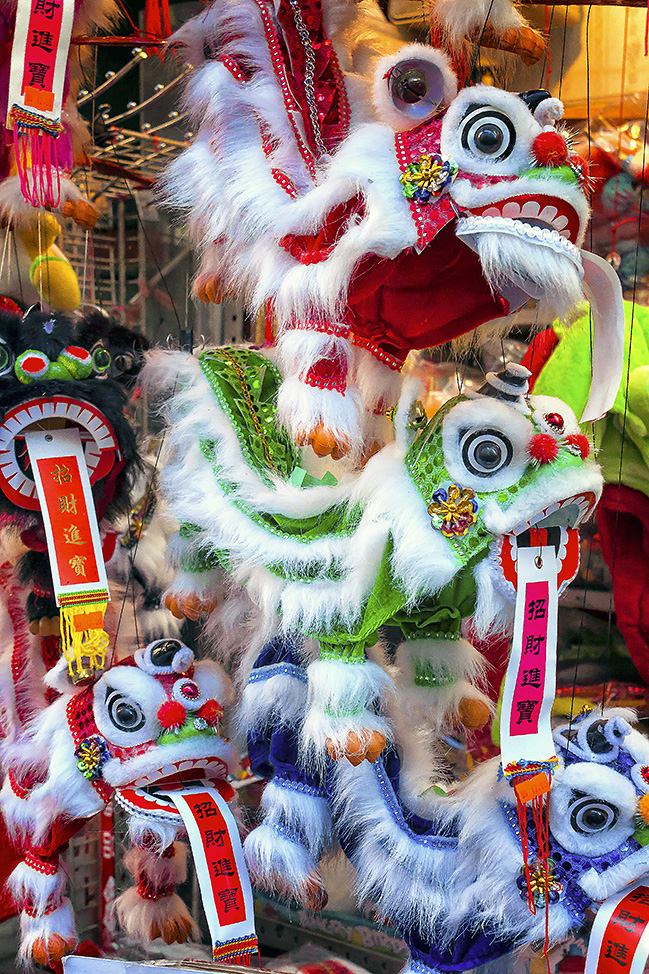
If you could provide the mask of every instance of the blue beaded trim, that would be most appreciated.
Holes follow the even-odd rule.
[[[268,825],[279,835],[294,844],[300,846],[305,846],[304,838],[298,831],[282,823],[270,823],[266,821],[262,824]]]
[[[425,964],[421,960],[416,960],[411,957],[410,961],[402,973],[403,974],[429,974],[441,974],[437,968],[433,968]]]
[[[249,677],[248,683],[251,684],[264,681],[277,676],[288,676],[305,684],[308,684],[308,676],[304,669],[294,664],[283,662],[253,669]]]
[[[282,777],[276,776],[272,779],[277,786],[315,797],[322,798],[326,797],[324,790],[320,789],[315,786],[299,781]]]
[[[400,830],[406,834],[409,839],[416,843],[428,848],[443,850],[457,850],[458,840],[454,837],[435,835],[418,835],[410,829],[401,810],[389,778],[381,761],[374,762],[373,768],[383,798],[395,822]]]

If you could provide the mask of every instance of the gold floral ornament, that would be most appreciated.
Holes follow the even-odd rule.
[[[478,504],[475,498],[475,491],[470,488],[463,488],[454,483],[449,485],[448,489],[440,488],[433,495],[433,500],[428,508],[434,527],[442,531],[443,535],[448,538],[463,537],[475,525],[477,520]]]
[[[548,858],[545,864],[542,859],[537,859],[529,867],[529,889],[535,904],[537,908],[544,908],[546,904],[546,896],[551,904],[563,899],[565,892],[564,884],[556,877],[556,863],[552,858]],[[516,882],[522,898],[527,899],[527,879],[525,875],[525,867],[522,867]]]
[[[77,768],[86,778],[92,781],[102,778],[102,767],[109,755],[106,743],[101,737],[91,737],[81,741],[76,749],[74,753],[77,758]]]
[[[438,155],[422,154],[417,161],[410,163],[400,178],[403,185],[403,193],[406,198],[422,205],[430,203],[434,198],[439,197],[455,178],[458,170],[456,165],[449,160],[444,160]]]

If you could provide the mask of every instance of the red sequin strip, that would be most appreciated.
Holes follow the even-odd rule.
[[[32,869],[43,874],[53,876],[57,874],[59,868],[58,863],[43,859],[28,851],[24,857],[24,861],[27,866]]]
[[[272,169],[271,173],[274,179],[287,194],[287,195],[293,199],[297,198],[299,194],[294,184],[284,173],[277,169]]]
[[[5,594],[5,602],[13,631],[13,645],[11,659],[11,668],[12,680],[14,687],[16,710],[19,721],[23,724],[33,716],[34,710],[25,698],[25,689],[22,685],[28,673],[28,654],[30,639],[27,618],[20,590],[17,586],[12,584],[13,578],[13,569],[8,561],[0,567],[0,586]]]
[[[299,107],[294,98],[290,88],[283,56],[279,41],[268,11],[263,0],[253,0],[259,9],[274,72],[280,85],[287,114],[290,123],[301,155],[311,176],[315,179],[315,164],[313,156],[304,141],[300,133],[294,113],[299,113]]]
[[[226,55],[220,55],[217,60],[223,64],[236,81],[244,84],[246,80],[245,74],[237,63],[230,57]]]

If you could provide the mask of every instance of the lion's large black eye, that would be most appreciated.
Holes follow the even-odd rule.
[[[460,448],[463,463],[467,470],[472,474],[479,477],[489,477],[501,470],[511,462],[513,454],[513,448],[509,439],[500,431],[492,429],[474,431],[464,434],[461,439]]]
[[[462,123],[461,138],[462,145],[465,150],[475,156],[489,156],[498,161],[506,159],[511,153],[516,141],[516,134],[513,124],[506,114],[489,106],[479,106],[469,112]]]
[[[134,732],[139,730],[144,726],[146,719],[144,712],[139,704],[119,691],[109,688],[107,691],[106,704],[109,717],[113,724],[120,730],[128,732]]]
[[[619,815],[618,808],[605,800],[586,797],[578,800],[572,805],[570,819],[573,829],[583,835],[589,835],[609,830],[616,824]]]

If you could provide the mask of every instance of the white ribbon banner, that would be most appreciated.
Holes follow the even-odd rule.
[[[236,821],[226,802],[214,788],[199,787],[165,792],[175,805],[183,820],[190,842],[205,912],[212,939],[214,960],[249,964],[251,956],[259,952],[254,920],[253,895]]]

